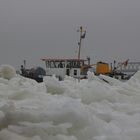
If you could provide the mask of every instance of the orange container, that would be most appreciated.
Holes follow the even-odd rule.
[[[101,74],[108,73],[109,71],[109,67],[108,63],[100,62],[99,61],[96,65],[96,73]]]

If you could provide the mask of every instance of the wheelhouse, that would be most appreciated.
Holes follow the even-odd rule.
[[[63,80],[65,76],[66,75],[76,78],[85,78],[87,73],[83,73],[85,72],[81,71],[81,67],[85,65],[86,65],[87,61],[88,60],[82,59],[66,59],[50,58],[43,58],[42,61],[44,61],[46,66],[46,75],[50,76],[54,75],[60,79],[58,80]]]

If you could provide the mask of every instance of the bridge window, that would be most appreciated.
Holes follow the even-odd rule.
[[[65,62],[61,61],[46,61],[46,67],[49,68],[64,68],[65,66]]]

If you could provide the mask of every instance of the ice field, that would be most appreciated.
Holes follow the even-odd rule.
[[[16,75],[15,70],[12,66],[2,65],[0,68],[0,140],[140,140],[140,71],[137,72],[131,79],[126,82],[122,82],[112,78],[105,76],[101,75],[100,78],[93,75],[93,73],[88,72],[88,79],[79,81],[70,77],[66,77],[64,81],[59,81],[54,77],[44,77],[44,83],[37,83],[36,81],[23,77],[19,75]],[[109,84],[100,79],[103,78],[109,82]]]

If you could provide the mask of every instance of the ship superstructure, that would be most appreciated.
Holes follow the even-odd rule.
[[[87,72],[85,72],[81,71],[81,67],[87,65],[88,62],[89,64],[88,60],[83,59],[67,58],[43,58],[42,61],[44,61],[46,66],[46,75],[49,76],[55,75],[55,76],[59,78],[59,80],[63,80],[66,75],[69,76],[80,79],[85,78],[86,78]]]

